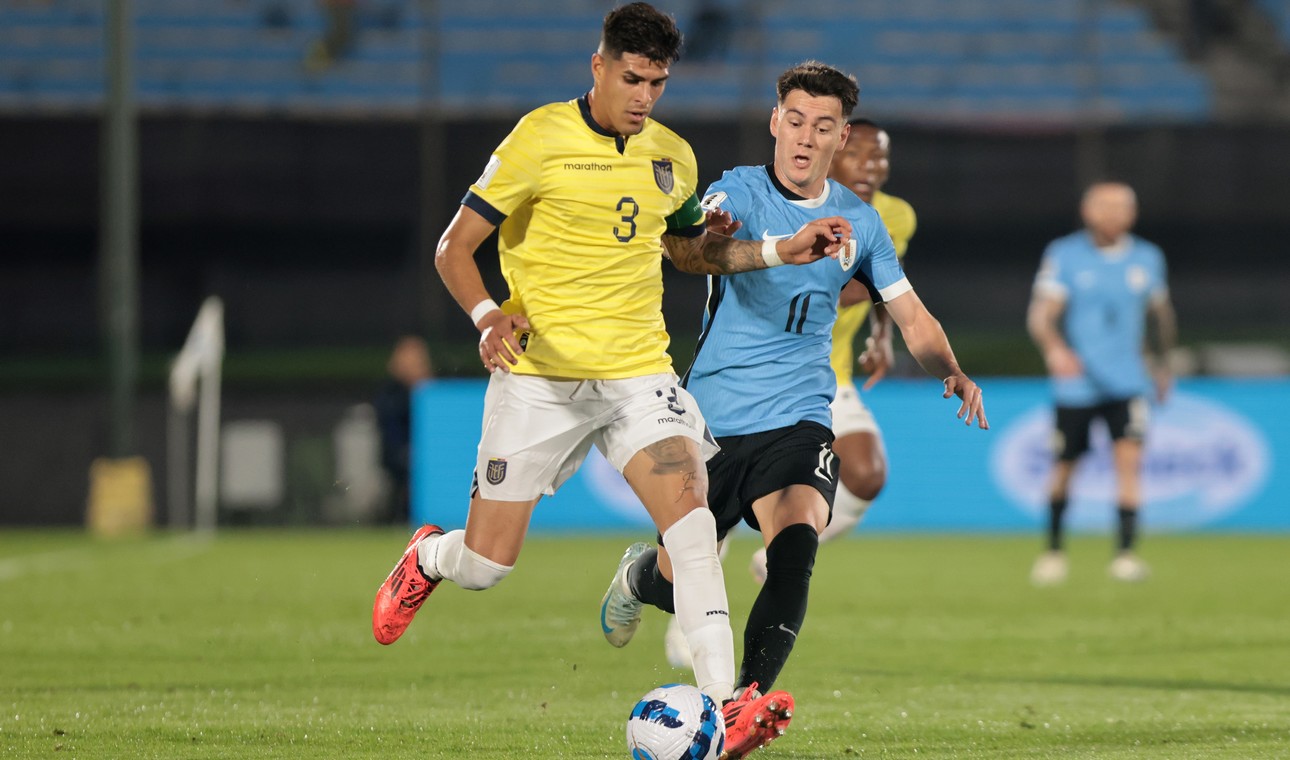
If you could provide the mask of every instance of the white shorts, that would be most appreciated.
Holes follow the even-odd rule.
[[[853,384],[843,384],[838,386],[836,395],[830,406],[832,417],[832,429],[836,438],[859,433],[870,433],[881,438],[881,431],[874,417],[861,400],[858,392]]]
[[[719,450],[693,397],[680,384],[676,376],[669,373],[632,378],[601,380],[553,380],[537,376],[494,372],[486,391],[482,428],[472,489],[488,500],[530,501],[544,494],[551,495],[577,471],[593,443],[621,473],[631,458],[648,445],[670,437],[681,436],[698,442],[704,461]]]

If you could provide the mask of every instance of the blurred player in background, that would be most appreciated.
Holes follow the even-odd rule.
[[[1148,578],[1149,568],[1134,552],[1142,497],[1140,476],[1144,437],[1148,421],[1148,393],[1163,403],[1173,382],[1166,357],[1176,341],[1176,319],[1167,288],[1165,257],[1157,246],[1129,233],[1138,217],[1134,189],[1119,182],[1099,182],[1086,189],[1081,206],[1084,229],[1053,241],[1046,250],[1035,282],[1027,320],[1028,330],[1042,354],[1049,373],[1056,406],[1055,461],[1049,493],[1048,549],[1032,567],[1032,582],[1047,586],[1065,581],[1069,567],[1063,545],[1063,519],[1076,460],[1089,450],[1090,424],[1101,418],[1110,433],[1118,491],[1118,551],[1108,570],[1113,578],[1135,582]],[[1147,317],[1155,323],[1154,358],[1149,369],[1143,352],[1147,339]]]
[[[830,361],[831,336],[838,311],[838,293],[853,280],[885,302],[916,360],[930,373],[944,380],[944,397],[960,396],[959,417],[987,429],[980,388],[960,370],[941,326],[925,308],[902,272],[889,234],[874,209],[827,176],[836,151],[846,142],[850,128],[846,121],[858,98],[854,78],[819,62],[806,62],[784,72],[777,81],[778,100],[769,124],[776,141],[772,165],[737,167],[708,189],[703,206],[715,212],[708,227],[751,239],[784,237],[820,212],[850,219],[856,245],[843,257],[804,266],[710,278],[710,294],[695,359],[683,382],[701,406],[722,450],[708,462],[709,500],[720,538],[742,521],[763,534],[768,556],[767,577],[747,620],[737,694],[771,689],[792,651],[805,619],[808,589],[820,533],[828,524],[838,478],[829,405],[838,386]],[[642,542],[628,549],[629,566],[620,566],[604,599],[613,605],[625,598],[639,616],[643,602],[673,612],[671,538],[664,535],[657,550]],[[778,734],[790,719],[791,697],[780,692],[779,710],[752,731],[740,730],[746,716],[727,710],[728,752],[739,758]]]
[[[850,224],[840,218],[811,221],[785,240],[770,243],[740,241],[707,232],[697,193],[697,168],[689,144],[649,117],[678,55],[682,38],[672,19],[642,2],[613,9],[605,18],[600,45],[591,62],[593,89],[576,100],[544,106],[525,116],[495,151],[439,242],[435,263],[447,289],[480,330],[479,354],[490,378],[466,528],[447,532],[431,524],[418,530],[377,594],[373,611],[373,634],[384,645],[399,639],[428,595],[445,578],[468,590],[490,589],[511,572],[521,550],[532,512],[542,495],[551,494],[575,472],[594,443],[623,475],[675,552],[677,611],[694,652],[697,685],[720,703],[731,700],[734,680],[733,642],[713,516],[707,508],[705,460],[717,449],[695,401],[679,384],[666,351],[669,341],[661,310],[661,252],[680,269],[698,273],[727,272],[814,261],[848,248]],[[498,227],[501,266],[511,294],[501,308],[491,299],[473,257],[480,244]],[[612,609],[605,625],[616,624]]]
[[[417,386],[433,378],[433,367],[428,347],[424,339],[414,335],[404,335],[398,339],[387,363],[387,374],[374,399],[381,444],[381,464],[389,478],[391,488],[386,515],[387,522],[407,525],[410,503],[409,475],[411,440],[411,395]]]

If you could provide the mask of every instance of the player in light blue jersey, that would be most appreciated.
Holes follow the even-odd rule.
[[[1168,292],[1164,256],[1157,246],[1129,233],[1138,215],[1134,190],[1123,183],[1101,182],[1088,187],[1080,207],[1085,229],[1053,241],[1046,250],[1035,282],[1027,326],[1048,367],[1056,407],[1055,462],[1049,494],[1048,550],[1035,562],[1031,578],[1038,586],[1064,582],[1069,569],[1063,547],[1063,520],[1074,465],[1089,448],[1089,428],[1094,419],[1102,419],[1110,432],[1118,489],[1118,552],[1109,569],[1113,578],[1128,581],[1145,580],[1149,569],[1134,552],[1138,514],[1142,501],[1140,474],[1150,392],[1163,402],[1172,383],[1166,358],[1176,338],[1175,316]],[[1148,316],[1155,322],[1155,360],[1149,369],[1144,356]]]
[[[890,236],[875,209],[827,176],[834,155],[850,134],[847,120],[858,99],[855,79],[823,64],[808,61],[785,72],[777,82],[778,101],[769,125],[776,140],[773,164],[732,169],[708,190],[709,228],[746,239],[771,242],[795,231],[803,220],[829,213],[850,221],[853,245],[840,257],[799,266],[712,277],[702,336],[684,385],[703,407],[706,420],[722,450],[708,462],[709,503],[722,538],[742,520],[762,533],[767,549],[767,576],[747,620],[737,694],[772,687],[789,656],[805,619],[808,589],[820,533],[829,522],[838,476],[829,406],[838,385],[830,364],[831,336],[841,291],[855,279],[864,284],[875,302],[884,302],[913,355],[927,371],[944,380],[944,396],[959,395],[958,417],[987,429],[980,388],[960,370],[943,330],[917,297],[899,265]],[[616,575],[606,599],[634,604],[636,616],[643,602],[672,611],[671,561],[667,547],[645,549]],[[788,721],[785,715],[761,732],[735,734],[757,743]],[[743,743],[726,750],[738,758],[760,745]]]
[[[837,315],[839,293],[851,280],[858,280],[886,301],[912,290],[897,260],[892,242],[876,210],[833,181],[825,182],[819,197],[806,199],[777,176],[773,165],[736,167],[709,188],[704,201],[706,209],[726,211],[741,226],[732,233],[735,238],[777,240],[817,213],[846,217],[852,222],[856,254],[818,266],[764,269],[751,276],[710,277],[709,298],[697,355],[683,382],[688,390],[708,397],[710,427],[720,435],[739,435],[784,427],[808,420],[827,427],[831,424],[830,406],[837,384],[829,361],[832,327]]]

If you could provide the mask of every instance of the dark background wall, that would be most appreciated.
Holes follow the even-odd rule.
[[[164,362],[179,348],[203,297],[218,293],[225,301],[230,364],[240,356],[281,357],[313,349],[370,348],[366,361],[336,382],[326,362],[265,381],[252,371],[226,379],[224,418],[268,416],[282,423],[291,451],[323,459],[288,479],[296,499],[313,499],[330,485],[315,474],[326,469],[324,441],[347,405],[369,399],[381,375],[384,353],[398,333],[418,331],[432,340],[440,373],[474,373],[472,328],[438,283],[426,253],[513,118],[440,123],[148,117],[141,129],[141,317],[145,370],[136,423],[138,446],[154,467],[154,489],[164,516]],[[966,366],[978,375],[1040,368],[1022,328],[1030,281],[1045,242],[1077,226],[1077,198],[1086,181],[1104,173],[1128,180],[1139,190],[1142,208],[1141,233],[1166,248],[1184,341],[1290,336],[1289,214],[1290,130],[1271,128],[1125,128],[1089,133],[1068,130],[984,131],[892,125],[894,176],[888,189],[914,203],[920,220],[906,268],[923,298],[945,324]],[[82,520],[89,462],[106,449],[107,406],[101,370],[97,287],[98,121],[86,117],[0,119],[0,452],[0,523],[76,523]],[[759,123],[674,121],[669,124],[694,144],[705,185],[728,166],[769,159],[772,142]],[[705,280],[666,269],[665,310],[674,339],[674,358],[683,369],[699,323]],[[57,369],[18,373],[26,359],[57,361],[77,356],[90,368],[68,380]],[[504,293],[490,242],[479,255],[496,294]]]
[[[384,344],[400,331],[418,330],[444,340],[469,339],[469,325],[439,288],[425,253],[513,119],[444,123],[438,132],[410,122],[145,118],[141,130],[142,322],[145,351],[177,348],[202,297],[215,292],[226,301],[230,350]],[[1274,128],[1124,128],[1088,134],[1072,131],[982,131],[905,127],[893,126],[893,179],[887,189],[913,202],[920,222],[907,267],[922,296],[952,330],[1019,330],[1029,281],[1045,242],[1075,227],[1078,195],[1087,180],[1104,175],[1126,179],[1138,189],[1143,208],[1139,232],[1166,248],[1184,329],[1219,324],[1232,335],[1290,324],[1290,306],[1281,294],[1290,277],[1288,191],[1290,131]],[[98,344],[96,276],[98,193],[98,124],[93,119],[61,118],[0,120],[0,200],[0,353],[93,351]],[[770,158],[770,138],[760,124],[677,122],[670,124],[696,147],[704,185],[727,166]],[[678,337],[696,331],[703,279],[669,272],[666,312]],[[495,273],[490,249],[479,258]]]

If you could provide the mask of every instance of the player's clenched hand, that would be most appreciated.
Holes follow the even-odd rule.
[[[778,242],[776,249],[783,261],[788,264],[807,264],[824,257],[837,258],[838,254],[850,243],[852,231],[851,223],[841,217],[827,217],[806,223],[794,235]]]
[[[865,340],[866,350],[858,357],[858,362],[862,370],[868,375],[868,379],[863,386],[863,390],[869,390],[884,378],[890,368],[894,363],[894,355],[891,340],[878,339],[871,336]]]
[[[719,208],[706,211],[706,227],[708,232],[720,234],[731,238],[742,226],[742,222],[733,219],[730,213]]]
[[[990,429],[984,411],[982,390],[965,375],[958,373],[943,379],[945,390],[942,398],[949,398],[955,394],[963,401],[956,416],[964,421],[969,426],[976,421],[980,429]]]
[[[498,371],[509,372],[511,367],[518,363],[518,359],[524,350],[515,332],[531,329],[528,320],[521,314],[505,314],[498,308],[479,319],[478,327],[481,332],[479,347],[480,358],[484,366],[490,373]]]

